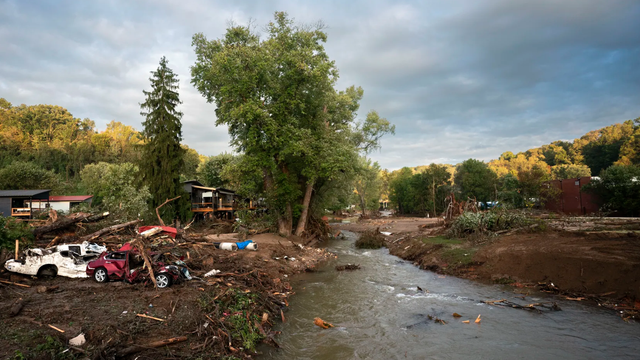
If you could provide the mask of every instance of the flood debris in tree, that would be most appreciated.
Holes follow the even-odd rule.
[[[385,240],[384,235],[380,234],[379,228],[374,230],[369,230],[362,233],[359,238],[355,243],[355,247],[361,249],[379,249],[385,245]]]

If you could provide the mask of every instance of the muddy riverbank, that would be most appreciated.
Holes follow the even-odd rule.
[[[640,304],[640,273],[640,237],[637,231],[592,231],[583,229],[573,231],[559,230],[549,227],[545,231],[523,232],[477,240],[448,239],[442,236],[436,219],[397,217],[391,217],[346,224],[334,224],[334,228],[359,232],[374,229],[392,234],[386,236],[386,244],[391,254],[412,262],[419,267],[440,273],[492,283],[511,284],[517,292],[525,292],[528,287],[536,287],[541,283],[546,284],[546,291],[564,294],[571,298],[615,299],[619,308],[638,310]]]
[[[201,278],[158,290],[154,289],[152,284],[130,284],[114,281],[103,284],[97,283],[92,279],[72,279],[60,277],[44,279],[2,272],[0,278],[0,305],[3,330],[0,336],[0,358],[55,359],[91,358],[96,359],[134,358],[243,358],[253,355],[255,346],[265,340],[275,346],[273,324],[283,320],[289,297],[293,292],[289,282],[292,275],[314,268],[317,263],[333,256],[323,250],[299,246],[296,238],[286,239],[270,233],[251,237],[260,246],[258,251],[225,251],[206,244],[162,247],[163,251],[184,259],[193,275]],[[87,343],[77,346],[69,346],[69,340],[83,333]],[[236,234],[218,237],[214,236],[211,241],[232,241]],[[179,341],[169,346],[157,346],[158,342],[170,339]],[[221,275],[204,278],[204,274],[213,269],[219,270]]]

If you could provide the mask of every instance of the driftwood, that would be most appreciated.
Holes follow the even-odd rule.
[[[39,237],[49,232],[67,227],[76,223],[83,221],[91,216],[91,214],[85,213],[74,213],[64,218],[50,224],[38,227],[33,230],[33,234],[35,237]]]
[[[181,197],[182,196],[177,196],[177,197],[170,199],[166,199],[165,202],[164,202],[156,208],[156,212],[160,225],[165,226],[165,224],[162,219],[159,213],[159,209],[168,203],[177,199]]]
[[[488,305],[501,306],[508,307],[525,310],[534,310],[540,312],[542,311],[538,308],[544,308],[548,310],[561,311],[561,309],[556,302],[542,302],[523,305],[512,302],[505,299],[499,299],[501,300],[483,301],[482,302]]]
[[[104,213],[89,216],[87,219],[86,219],[82,221],[88,223],[91,222],[96,222],[101,220],[109,216],[111,214],[108,212],[102,212]]]
[[[11,284],[9,285],[14,285],[22,287],[30,288],[31,286],[25,284],[15,283],[17,282],[12,282],[4,280],[0,280],[0,283]]]
[[[336,266],[336,268],[334,268],[338,271],[351,270],[356,270],[360,269],[360,265],[358,264],[348,264],[344,265]]]
[[[121,351],[117,352],[117,357],[123,357],[129,355],[152,348],[156,348],[165,346],[185,341],[188,340],[186,336],[177,337],[168,339],[160,341],[153,342],[143,345],[134,345],[126,348]]]
[[[157,288],[157,284],[151,261],[149,259],[144,246],[144,239],[145,239],[162,231],[163,228],[157,227],[148,230],[144,232],[135,240],[131,242],[131,245],[135,247],[139,252],[144,261],[144,265],[149,271],[150,276],[155,288]]]
[[[142,221],[140,220],[135,220],[126,223],[110,226],[102,229],[91,234],[83,236],[78,240],[82,241],[91,241],[103,235],[134,225]]]

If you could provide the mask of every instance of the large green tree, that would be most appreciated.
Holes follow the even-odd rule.
[[[493,199],[496,195],[497,175],[484,162],[474,159],[468,159],[457,166],[456,173],[454,179],[455,184],[460,190],[463,199],[470,197],[474,198],[480,202],[487,202]]]
[[[363,89],[352,87],[341,93],[333,89],[339,73],[325,51],[326,35],[320,26],[297,25],[282,12],[277,12],[274,21],[266,25],[266,36],[263,40],[248,26],[231,26],[223,38],[209,41],[203,34],[194,34],[193,41],[197,59],[191,70],[192,82],[208,101],[216,104],[217,125],[227,125],[232,144],[238,152],[244,154],[243,161],[249,169],[262,169],[265,193],[271,211],[276,215],[279,234],[292,234],[294,219],[298,219],[296,234],[301,235],[304,231],[315,194],[322,193],[321,188],[341,177],[338,173],[353,173],[359,152],[370,148],[377,143],[381,135],[392,130],[390,123],[372,112],[363,123],[356,124],[355,119]]]
[[[156,207],[166,200],[183,194],[180,178],[185,151],[181,146],[182,135],[181,112],[176,109],[181,102],[178,95],[179,81],[176,74],[168,67],[166,58],[162,57],[158,68],[150,73],[151,91],[143,91],[146,100],[140,104],[142,110],[141,115],[145,117],[142,134],[144,142],[141,168],[146,183],[152,195],[151,206]],[[163,207],[161,217],[171,220],[178,217],[184,220],[188,215],[186,200],[184,195],[181,199]]]

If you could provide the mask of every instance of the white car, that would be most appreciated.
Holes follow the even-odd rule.
[[[74,278],[85,278],[89,276],[86,273],[86,266],[88,262],[96,258],[103,252],[107,251],[106,247],[98,245],[94,243],[83,242],[82,244],[65,244],[46,249],[29,249],[24,251],[24,259],[11,259],[5,262],[5,268],[9,271],[27,275],[48,276],[55,276],[57,275]]]

